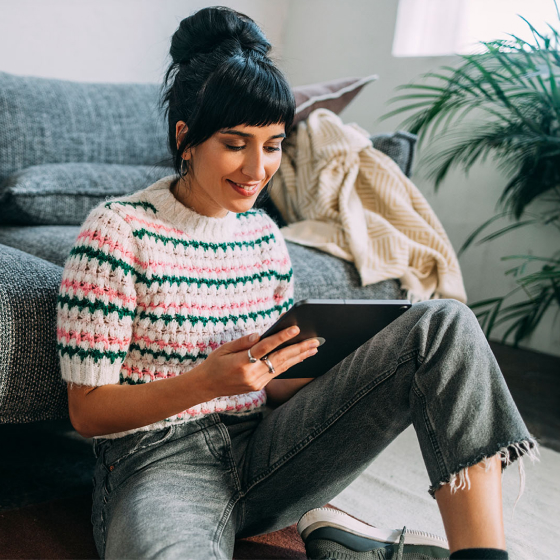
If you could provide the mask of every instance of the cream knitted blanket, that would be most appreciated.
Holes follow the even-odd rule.
[[[326,109],[318,109],[298,125],[296,144],[286,144],[279,172],[280,184],[271,189],[271,198],[289,225],[281,230],[285,239],[321,250],[354,263],[360,275],[363,286],[396,277],[412,302],[436,298],[452,298],[466,303],[466,295],[458,260],[446,232],[425,198],[390,157],[373,148],[367,131],[354,124],[344,124],[338,116]]]

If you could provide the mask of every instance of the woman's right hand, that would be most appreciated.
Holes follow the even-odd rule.
[[[212,392],[216,396],[230,396],[261,390],[273,379],[294,365],[317,353],[317,347],[320,343],[315,339],[309,339],[299,343],[290,345],[280,350],[274,351],[278,346],[296,336],[299,332],[299,327],[290,327],[270,336],[260,340],[258,334],[248,335],[224,344],[212,352],[208,357],[199,367],[203,370]],[[276,373],[270,373],[267,364],[260,360],[267,355]],[[248,356],[248,349],[258,362],[251,363]]]

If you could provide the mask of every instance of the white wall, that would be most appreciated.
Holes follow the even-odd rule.
[[[387,105],[387,101],[401,92],[394,91],[396,86],[414,81],[422,74],[433,70],[442,65],[453,65],[460,61],[460,57],[395,58],[391,53],[398,4],[397,0],[353,0],[346,2],[335,0],[292,0],[285,28],[283,59],[283,68],[294,85],[327,80],[345,76],[378,74],[380,79],[366,87],[341,116],[345,122],[356,122],[372,133],[395,131],[408,115],[396,116],[379,123],[379,117],[398,105]],[[497,201],[507,181],[492,162],[473,166],[467,178],[462,171],[452,171],[435,195],[432,182],[425,180],[415,169],[412,179],[430,203],[443,224],[454,246],[457,251],[471,232],[494,214]],[[469,249],[460,259],[465,284],[470,303],[492,297],[504,295],[515,286],[513,280],[503,274],[513,264],[500,261],[501,256],[520,254],[551,256],[554,250],[558,250],[560,237],[557,230],[533,227],[520,230],[516,233],[487,244]],[[560,355],[560,317],[550,312],[531,340],[520,345],[536,350]]]
[[[273,44],[280,44],[289,4],[289,0],[277,0],[270,2],[259,0],[224,0],[217,2],[189,0],[0,0],[0,70],[21,75],[29,75],[94,82],[160,82],[169,62],[168,55],[171,37],[184,17],[205,6],[220,4],[229,6],[247,14],[260,24]]]
[[[44,0],[0,0],[0,70],[22,75],[31,75],[87,81],[130,82],[160,82],[167,65],[170,38],[182,19],[198,8],[219,3],[190,0]],[[224,0],[220,2],[247,13],[261,25],[276,48],[275,53],[293,86],[353,75],[379,74],[380,80],[367,86],[342,115],[346,122],[357,122],[372,133],[396,130],[403,119],[396,117],[380,123],[377,118],[390,109],[386,104],[397,86],[414,80],[421,74],[444,64],[456,64],[458,57],[396,58],[391,55],[398,0]],[[493,214],[495,204],[506,182],[491,162],[473,168],[468,178],[461,172],[452,172],[436,196],[431,183],[415,173],[412,178],[433,207],[447,231],[454,246],[457,250],[472,230]],[[499,261],[501,256],[512,254],[550,255],[558,245],[558,233],[532,228],[468,251],[460,260],[470,302],[503,294],[513,287],[512,280],[504,277],[503,273],[510,265]],[[550,315],[526,347],[560,355],[560,322]]]

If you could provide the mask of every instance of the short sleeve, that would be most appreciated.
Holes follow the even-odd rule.
[[[57,347],[62,377],[65,381],[82,385],[93,386],[119,383],[121,369],[131,342],[133,323],[136,312],[136,299],[134,259],[135,244],[130,225],[114,210],[102,204],[92,210],[82,225],[74,245],[65,263],[62,280],[57,299]]]

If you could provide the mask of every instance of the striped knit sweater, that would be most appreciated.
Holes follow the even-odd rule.
[[[229,213],[224,219],[202,216],[181,204],[169,190],[173,176],[169,176],[131,195],[110,199],[94,208],[85,220],[65,265],[57,303],[57,338],[62,377],[66,382],[89,386],[148,383],[182,374],[199,364],[218,346],[252,332],[263,333],[281,314],[293,305],[293,282],[291,265],[285,242],[276,224],[261,210],[252,210],[242,214]],[[213,412],[240,414],[250,412],[266,403],[266,391],[262,391],[213,399],[153,424],[128,431],[104,435],[105,438],[117,438],[136,431],[158,429],[173,423],[183,423]]]

